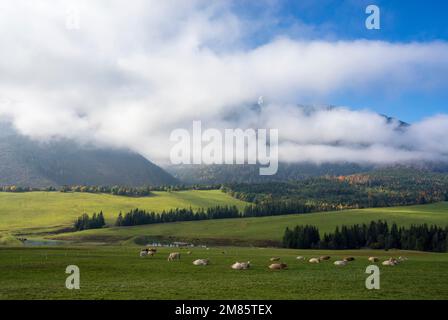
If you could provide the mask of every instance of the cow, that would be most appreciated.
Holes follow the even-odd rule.
[[[193,260],[193,265],[200,266],[204,266],[209,265],[209,259],[198,259],[194,261]]]
[[[287,265],[283,263],[276,263],[269,265],[269,267],[268,268],[272,270],[280,270],[287,269]]]
[[[179,252],[172,252],[174,253],[170,253],[167,260],[169,261],[180,260],[180,256],[181,256]]]
[[[310,260],[309,258],[309,263],[320,263],[320,260],[317,258],[311,258]]]
[[[232,265],[231,268],[235,270],[245,270],[249,268],[250,268],[250,261],[246,262],[237,262]]]
[[[346,257],[344,258],[343,259],[343,260],[348,262],[353,261],[356,259],[353,257]]]
[[[321,261],[325,261],[330,260],[331,257],[329,256],[322,256],[318,259]]]
[[[369,257],[368,260],[369,262],[374,263],[378,262],[380,260],[376,257]]]

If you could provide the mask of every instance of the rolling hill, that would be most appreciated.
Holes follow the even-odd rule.
[[[235,205],[242,209],[246,203],[233,198],[229,195],[218,190],[211,190],[203,191],[195,190],[193,191],[165,192],[153,192],[153,196],[145,197],[133,197],[117,196],[106,194],[47,192],[8,193],[0,191],[0,231],[14,232],[19,231],[25,232],[58,229],[72,226],[74,220],[83,213],[91,214],[102,210],[108,223],[113,224],[120,211],[126,212],[132,209],[139,208],[159,212],[173,208],[205,208],[220,205]]]
[[[396,223],[401,226],[408,226],[412,224],[435,224],[443,227],[448,226],[448,202],[442,202],[433,204],[402,207],[376,208],[319,213],[248,218],[197,221],[135,226],[136,227],[119,227],[90,230],[73,233],[69,233],[52,236],[57,239],[81,241],[121,241],[133,239],[140,241],[139,238],[148,239],[174,239],[190,241],[200,241],[208,243],[240,245],[254,244],[259,245],[280,244],[285,228],[297,225],[316,225],[322,233],[333,232],[336,226],[368,223],[373,220],[383,220]]]

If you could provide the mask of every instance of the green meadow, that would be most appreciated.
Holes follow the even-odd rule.
[[[333,231],[336,226],[367,222],[380,219],[406,226],[412,224],[426,224],[448,225],[448,202],[416,206],[379,208],[253,218],[213,220],[147,225],[131,227],[111,227],[80,232],[54,233],[72,225],[74,219],[84,212],[90,213],[103,211],[109,224],[113,223],[119,211],[125,212],[136,207],[157,211],[178,207],[207,207],[219,205],[236,205],[241,208],[247,204],[234,199],[221,191],[209,191],[157,192],[152,197],[135,198],[98,194],[49,192],[14,193],[0,193],[0,299],[293,299],[448,299],[448,254],[405,251],[354,250],[350,251],[322,251],[282,249],[270,247],[279,244],[285,228],[301,224],[316,225],[323,232]],[[409,260],[393,267],[381,266],[381,290],[369,290],[365,288],[367,256],[379,256],[381,261],[391,257],[406,256]],[[154,257],[139,257],[139,249],[153,240],[184,240],[207,245],[208,248],[179,249],[160,247]],[[67,265],[78,265],[81,273],[81,290],[69,290],[65,288],[66,270]],[[267,268],[270,257],[277,257],[289,266],[287,270],[272,271]],[[330,255],[332,261],[315,264],[296,260],[298,254],[308,258]],[[233,271],[229,266],[237,261],[252,261],[250,270]],[[334,266],[333,261],[351,255],[356,260],[343,267]],[[192,261],[199,258],[210,258],[211,265],[203,267],[193,266]],[[167,255],[174,251],[181,251],[181,261],[167,262]],[[23,234],[32,241],[25,246],[16,238]],[[62,240],[62,244],[49,246],[44,241]]]
[[[401,226],[408,226],[412,224],[434,224],[444,227],[448,225],[448,202],[404,207],[375,208],[318,213],[249,218],[213,220],[198,221],[148,225],[129,227],[116,227],[83,231],[52,236],[51,238],[80,241],[115,241],[128,240],[134,237],[143,236],[156,239],[173,238],[181,240],[202,240],[210,242],[228,244],[249,244],[255,242],[259,244],[281,241],[285,228],[297,225],[313,225],[318,226],[321,232],[333,232],[336,226],[368,223],[373,220],[385,220],[389,222],[394,222]]]
[[[193,248],[191,256],[186,254],[186,249],[178,249],[181,253],[181,261],[167,262],[167,255],[175,249],[163,248],[153,257],[139,257],[139,247],[127,246],[0,248],[0,299],[293,299],[448,299],[448,278],[445,273],[448,268],[448,254],[438,254],[414,252],[376,251],[303,251],[298,250],[227,247],[204,249]],[[380,290],[369,290],[365,289],[367,257],[371,255],[379,256],[382,260],[394,256],[405,256],[410,259],[394,267],[380,266]],[[80,290],[69,290],[65,288],[66,275],[65,270],[68,265],[77,265],[80,270]],[[332,255],[332,260],[316,264],[296,260],[296,256],[316,257],[327,254]],[[270,258],[275,256],[288,265],[288,270],[272,271],[267,268]],[[232,270],[229,266],[236,261],[251,261],[252,267],[247,270]],[[334,266],[333,261],[349,255],[354,256],[356,260],[343,267]],[[199,258],[210,258],[210,266],[193,266],[192,261]]]
[[[14,231],[29,232],[40,229],[53,229],[69,227],[77,217],[84,213],[90,214],[103,210],[107,223],[113,224],[120,211],[125,212],[135,208],[140,208],[157,212],[172,208],[187,208],[191,206],[193,208],[208,207],[220,205],[235,205],[241,208],[246,204],[218,190],[209,190],[205,191],[156,192],[152,196],[138,198],[101,194],[79,193],[45,192],[10,193],[0,192],[0,231]]]

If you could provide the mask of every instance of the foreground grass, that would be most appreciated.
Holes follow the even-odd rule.
[[[373,220],[383,220],[396,223],[403,226],[408,226],[412,224],[436,224],[443,227],[448,226],[448,202],[434,204],[402,207],[377,208],[321,213],[252,218],[213,220],[147,225],[131,227],[108,228],[56,235],[51,238],[80,241],[105,241],[105,242],[126,240],[141,236],[157,239],[161,238],[186,240],[190,241],[199,240],[210,243],[234,244],[243,243],[274,243],[281,241],[285,228],[308,224],[318,226],[321,232],[333,232],[336,226],[368,223]]]
[[[237,200],[218,190],[194,191],[168,192],[154,192],[154,196],[138,198],[118,196],[103,194],[75,193],[46,192],[10,193],[0,192],[0,231],[29,231],[34,230],[43,231],[70,226],[77,217],[83,213],[104,212],[107,223],[113,224],[120,211],[125,212],[135,208],[139,208],[159,212],[173,208],[189,208],[210,207],[220,205],[235,205],[241,208],[245,206],[244,202]]]
[[[445,274],[448,267],[448,254],[436,254],[412,252],[356,251],[306,251],[279,249],[239,248],[230,248],[192,249],[192,255],[186,255],[184,250],[180,261],[167,262],[166,257],[173,249],[161,248],[155,257],[139,258],[138,247],[83,246],[77,247],[0,248],[0,299],[293,299],[448,299],[448,279]],[[381,290],[366,290],[365,286],[367,259],[371,254],[385,259],[391,256],[405,255],[409,260],[395,267],[381,267]],[[345,267],[335,267],[331,261],[315,265],[295,260],[296,255],[303,255],[308,258],[328,254],[332,256],[332,261],[347,255],[355,256],[356,260]],[[70,263],[80,267],[81,290],[67,290],[65,286],[65,269]],[[275,271],[268,270],[269,258],[276,256],[289,265],[289,270]],[[253,265],[251,269],[243,271],[232,270],[229,266],[236,261],[251,261]],[[210,258],[211,265],[204,267],[193,266],[191,262],[198,258]]]

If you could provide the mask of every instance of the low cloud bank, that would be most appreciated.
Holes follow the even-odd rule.
[[[359,162],[388,163],[421,160],[448,161],[448,115],[437,115],[406,127],[368,110],[356,111],[345,108],[317,108],[313,110],[293,105],[309,96],[324,98],[338,92],[403,92],[448,89],[448,44],[444,42],[414,43],[393,43],[373,41],[337,41],[297,40],[279,35],[261,45],[252,46],[246,40],[257,31],[257,25],[239,16],[228,1],[102,1],[87,1],[65,2],[21,0],[0,4],[0,118],[9,120],[21,133],[36,139],[72,138],[84,143],[130,148],[158,162],[167,162],[170,152],[169,133],[176,128],[191,128],[193,120],[201,120],[205,126],[219,128],[278,128],[280,136],[280,161],[297,162]],[[67,28],[67,15],[78,14],[79,29]],[[267,102],[259,108],[254,108],[259,96],[266,96]]]

